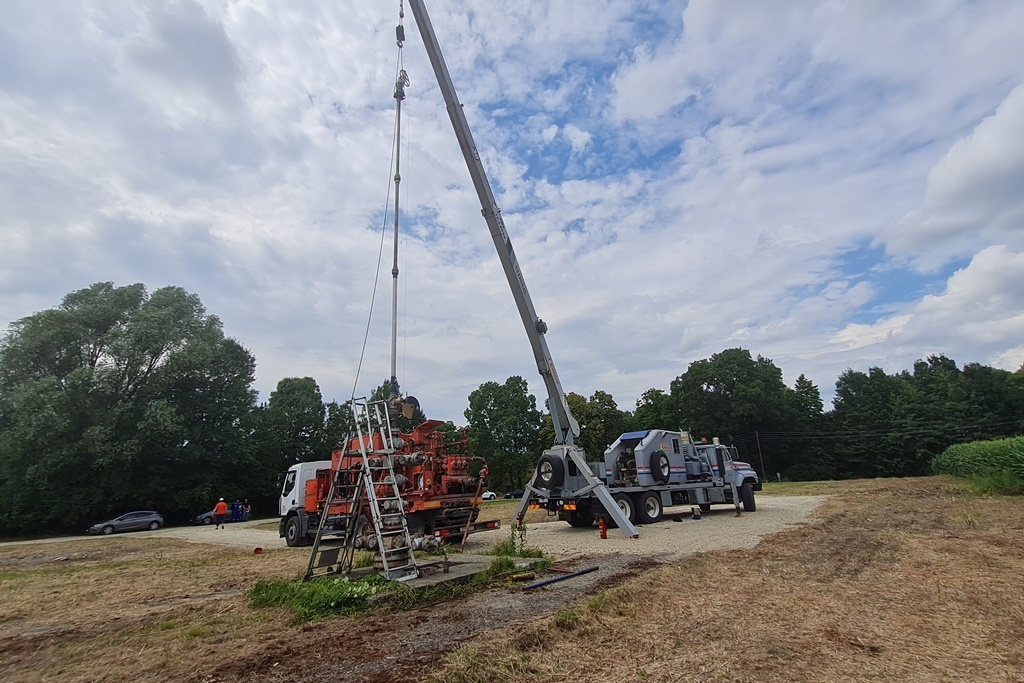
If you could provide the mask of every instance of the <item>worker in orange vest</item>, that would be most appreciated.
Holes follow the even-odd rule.
[[[219,502],[215,505],[214,512],[216,528],[223,528],[224,518],[227,511],[227,505],[224,498],[220,498]]]

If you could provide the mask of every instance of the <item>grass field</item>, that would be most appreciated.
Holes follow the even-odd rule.
[[[497,641],[465,647],[450,655],[448,668],[432,676],[435,681],[731,681],[1024,681],[1024,498],[971,496],[962,483],[944,478],[769,485],[766,494],[832,495],[814,523],[769,538],[752,551],[713,553],[657,569],[591,599],[579,608],[530,625]]]
[[[832,497],[809,525],[773,536],[752,550],[714,553],[652,567],[552,618],[519,620],[514,627],[493,622],[466,646],[422,654],[421,678],[439,681],[976,681],[1024,681],[1024,499],[974,496],[950,478],[769,485],[765,495],[827,494]],[[305,566],[306,553],[271,549],[259,555],[241,549],[126,536],[103,540],[0,546],[0,680],[30,683],[104,681],[305,681],[316,659],[329,656],[333,646],[306,648],[304,642],[332,643],[351,628],[370,634],[388,618],[372,612],[344,621],[302,625],[287,610],[250,608],[245,592],[260,578],[296,578]],[[484,505],[484,515],[510,524],[516,502],[498,501]],[[486,610],[487,594],[462,598],[463,612]],[[351,675],[337,680],[389,680]],[[432,611],[415,617],[430,622]]]

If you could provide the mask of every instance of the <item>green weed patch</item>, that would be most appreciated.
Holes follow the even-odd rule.
[[[276,607],[290,609],[300,621],[309,621],[334,616],[353,614],[368,609],[368,598],[383,590],[387,590],[393,583],[374,574],[359,581],[351,581],[346,577],[324,577],[306,582],[272,579],[260,580],[247,592],[252,608]]]
[[[526,525],[519,527],[512,525],[510,528],[510,533],[508,538],[497,543],[482,554],[510,557],[535,558],[543,558],[543,551],[534,547],[530,547],[526,545]]]

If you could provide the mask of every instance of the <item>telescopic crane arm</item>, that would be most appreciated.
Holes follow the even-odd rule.
[[[539,372],[545,383],[555,434],[556,444],[572,445],[574,437],[579,435],[579,426],[569,408],[544,336],[548,326],[537,315],[481,160],[462,106],[458,101],[457,94],[424,4],[423,0],[408,0],[446,105],[448,113],[482,207],[482,213],[487,224],[533,350]]]

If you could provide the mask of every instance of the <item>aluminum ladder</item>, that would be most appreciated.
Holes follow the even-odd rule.
[[[394,440],[387,403],[383,401],[371,401],[361,398],[348,402],[355,421],[354,430],[360,458],[351,468],[336,470],[328,497],[328,504],[348,502],[348,512],[341,526],[343,543],[339,546],[322,547],[321,540],[325,534],[329,515],[322,514],[306,574],[307,579],[330,573],[350,573],[356,549],[368,549],[375,553],[375,565],[383,577],[391,580],[402,581],[418,577],[420,573],[415,559],[414,546],[405,513],[405,503],[399,494],[403,479],[393,470]],[[336,519],[331,526],[336,529],[339,525]],[[372,536],[366,527],[367,517]],[[351,442],[351,436],[346,442],[346,448]]]

